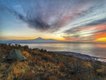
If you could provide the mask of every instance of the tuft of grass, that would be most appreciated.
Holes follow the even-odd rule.
[[[93,61],[83,60],[79,58],[77,58],[73,56],[67,56],[60,54],[52,53],[42,49],[29,49],[28,46],[23,46],[25,47],[18,45],[12,45],[0,44],[0,80],[106,80],[106,63],[104,63],[97,61]],[[8,55],[8,53],[13,49],[18,49],[22,51],[22,54],[28,59],[25,61],[14,61],[14,62],[10,64],[11,63],[6,62],[4,57]]]

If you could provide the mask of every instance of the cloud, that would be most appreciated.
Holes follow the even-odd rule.
[[[76,17],[78,18],[73,19],[69,24],[62,28],[58,31],[59,33],[63,32],[68,31],[76,27],[83,27],[96,25],[104,23],[106,23],[106,8],[105,10],[106,6],[105,4],[106,2],[105,0],[100,1],[98,0],[93,0],[90,4],[91,6],[85,9],[87,10],[83,11],[79,14],[80,15]],[[79,8],[80,10],[80,7]]]
[[[65,38],[67,40],[74,41],[78,40],[79,41],[94,41],[98,38],[95,37],[96,34],[98,36],[97,34],[104,33],[100,35],[99,36],[105,35],[103,34],[106,33],[106,23],[102,23],[104,24],[92,25],[93,26],[89,25],[91,26],[86,26],[71,28],[71,29],[64,32],[64,34],[63,38]]]
[[[0,0],[0,9],[1,7],[3,8],[9,12],[13,15],[14,15],[24,22],[28,24],[30,28],[42,31],[53,32],[55,32],[60,31],[62,33],[63,30],[64,33],[69,35],[70,34],[74,36],[75,37],[81,37],[82,35],[85,36],[92,35],[90,34],[98,31],[94,30],[93,31],[91,27],[97,25],[101,24],[106,23],[106,11],[105,9],[106,7],[104,3],[105,3],[105,0],[102,1],[98,0],[66,0],[46,0],[16,0],[18,1],[11,0],[11,3],[9,0],[3,1],[5,0]],[[82,30],[82,28],[87,29],[87,27],[90,27],[89,30],[91,31]]]
[[[20,0],[16,1],[12,0],[10,4],[9,0],[5,1],[1,0],[2,6],[11,13],[18,17],[21,20],[27,23],[31,29],[32,28],[37,29],[42,31],[46,31],[53,32],[58,30],[63,27],[67,24],[68,24],[76,18],[83,14],[84,11],[85,13],[87,9],[88,10],[91,6],[91,2],[92,0],[87,1],[85,0],[58,0],[59,1],[55,0],[51,0],[53,1],[47,0]]]
[[[91,26],[101,24],[106,23],[106,16],[104,19],[92,21],[92,22],[81,26]]]

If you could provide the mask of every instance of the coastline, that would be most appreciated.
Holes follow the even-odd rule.
[[[75,52],[63,51],[49,51],[47,52],[53,53],[65,55],[70,56],[72,56],[85,60],[98,61],[105,62],[106,58],[101,57],[97,57],[85,54]]]
[[[15,45],[0,44],[0,79],[5,80],[15,80],[13,79],[20,80],[71,80],[105,80],[106,78],[106,63],[93,59],[93,60],[91,59],[92,57],[78,53],[72,52],[55,52],[57,51],[52,52],[41,49],[36,48],[32,49],[27,46]],[[11,50],[14,50],[14,48],[17,53],[18,51],[20,52],[16,54],[22,54],[18,56],[23,56],[27,59],[23,60],[21,60],[16,57],[11,60],[7,60],[7,57],[5,57],[9,55],[11,56],[15,54],[10,54]]]

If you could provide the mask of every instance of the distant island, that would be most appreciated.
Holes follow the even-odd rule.
[[[40,37],[38,37],[38,38],[30,40],[0,40],[0,43],[47,43],[58,42],[62,42],[62,41],[51,39],[44,39]]]
[[[45,39],[41,37],[39,37],[34,39],[28,40],[0,40],[0,43],[12,43],[17,44],[26,43],[24,44],[31,43],[93,43],[91,44],[95,43],[93,44],[97,43],[101,43],[106,44],[106,42],[88,42],[74,41],[65,41],[52,39]]]

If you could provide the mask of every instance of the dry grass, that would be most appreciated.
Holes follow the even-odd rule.
[[[72,56],[66,56],[58,54],[48,53],[48,52],[44,50],[34,49],[29,49],[26,45],[25,47],[19,46],[4,45],[0,45],[0,80],[106,80],[106,64],[101,62],[95,61],[81,60],[83,59],[76,58]],[[19,49],[23,52],[21,53],[28,59],[25,61],[15,61],[11,63],[6,62],[4,57],[7,55],[8,55],[9,51],[13,49]]]

